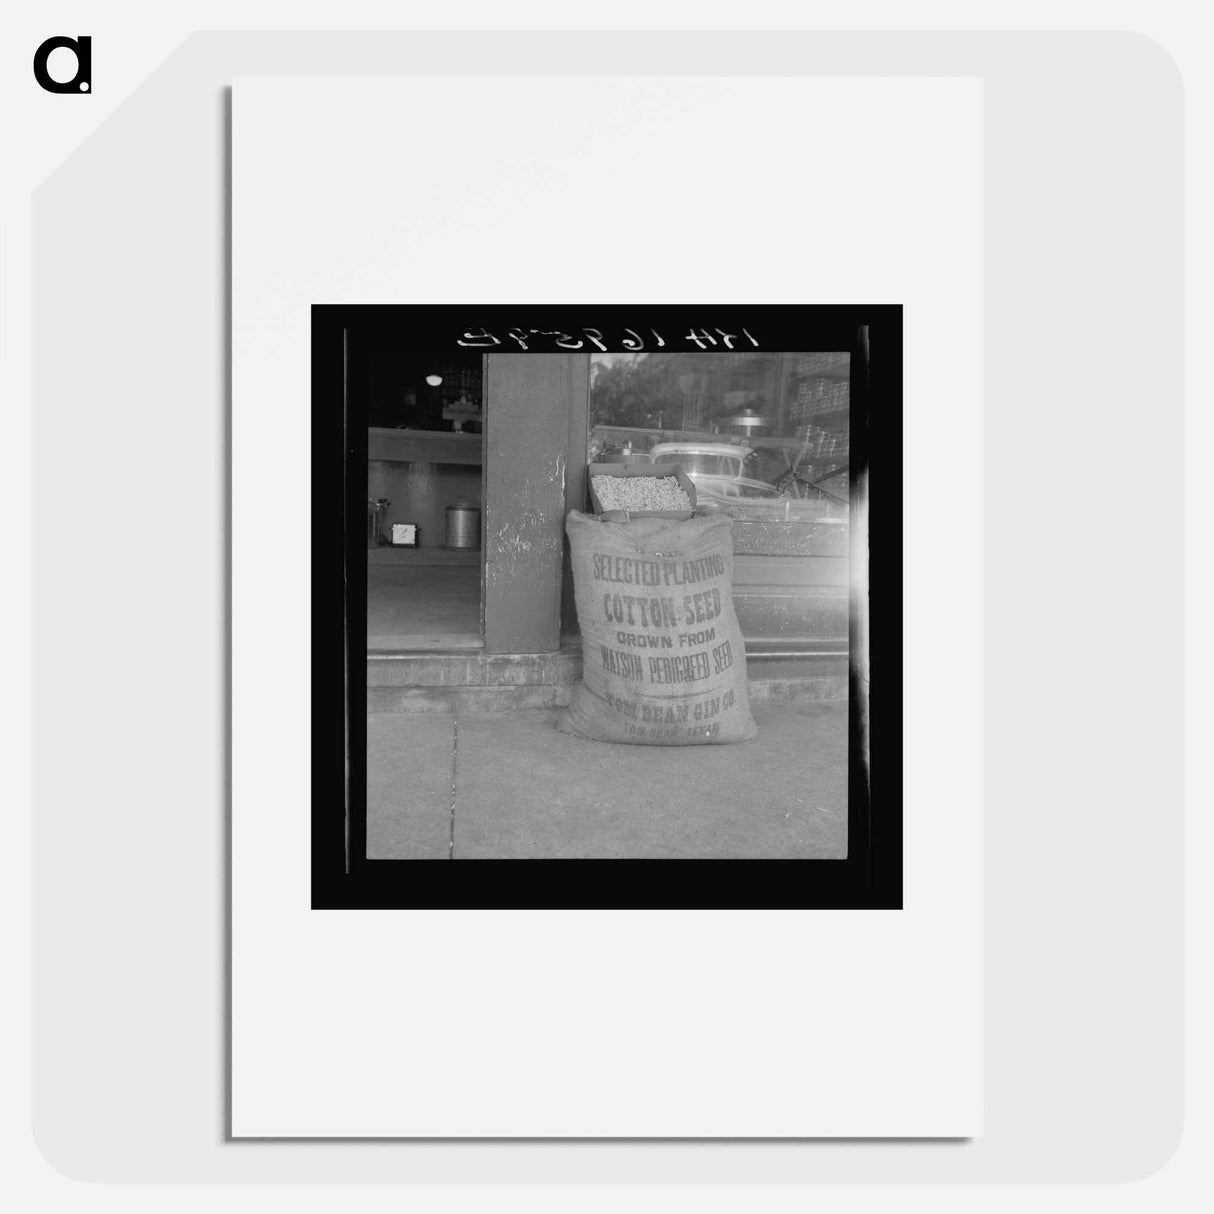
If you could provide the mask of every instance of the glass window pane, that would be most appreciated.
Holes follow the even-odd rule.
[[[643,459],[679,463],[696,485],[698,505],[748,520],[847,521],[849,450],[849,352],[844,352],[604,353],[591,355],[588,461]]]

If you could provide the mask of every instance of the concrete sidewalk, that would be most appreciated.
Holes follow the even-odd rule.
[[[676,747],[631,746],[584,741],[556,731],[558,711],[387,713],[368,716],[368,858],[843,858],[847,853],[847,702],[752,705],[759,736],[738,745]]]

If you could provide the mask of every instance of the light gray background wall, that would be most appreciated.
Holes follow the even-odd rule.
[[[1160,47],[1134,35],[596,35],[288,34],[195,34],[34,194],[35,696],[34,1116],[38,1143],[56,1168],[81,1179],[749,1178],[767,1180],[1131,1180],[1165,1163],[1180,1137],[1180,78]],[[607,1144],[225,1144],[225,755],[226,285],[226,84],[235,75],[393,75],[410,62],[429,72],[667,74],[983,75],[986,83],[986,754],[986,1136],[973,1143]],[[1040,425],[1053,428],[1052,507],[1023,516],[1024,436]],[[108,542],[64,551],[71,518],[55,503],[65,484],[83,487],[108,525]],[[1117,513],[1120,474],[1149,440],[1159,468],[1149,517]],[[63,795],[64,741],[103,797]]]

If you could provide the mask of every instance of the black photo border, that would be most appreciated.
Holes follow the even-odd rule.
[[[311,863],[312,909],[755,909],[901,909],[903,895],[902,790],[902,305],[314,305],[311,309],[312,410]],[[609,350],[628,351],[629,334],[664,333],[667,351],[697,349],[682,338],[691,330],[751,335],[765,351],[851,350],[850,439],[853,513],[862,482],[868,480],[868,669],[875,673],[868,702],[869,765],[861,761],[860,672],[850,663],[848,850],[847,859],[495,860],[451,864],[443,860],[366,860],[366,559],[367,433],[365,402],[347,394],[347,330],[366,335],[376,330],[440,356],[468,335],[488,331],[503,341],[498,351],[519,351],[506,335],[511,328],[579,336],[590,327]],[[849,651],[857,653],[857,605],[853,579]],[[531,348],[549,353],[556,349],[549,336]],[[743,337],[733,349],[754,349]]]

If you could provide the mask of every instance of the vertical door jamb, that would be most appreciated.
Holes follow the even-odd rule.
[[[572,361],[576,354],[498,353],[486,357],[484,391],[483,523],[484,527],[483,603],[485,654],[554,653],[560,646],[562,575],[570,431],[575,376]],[[584,465],[584,439],[579,464]]]

